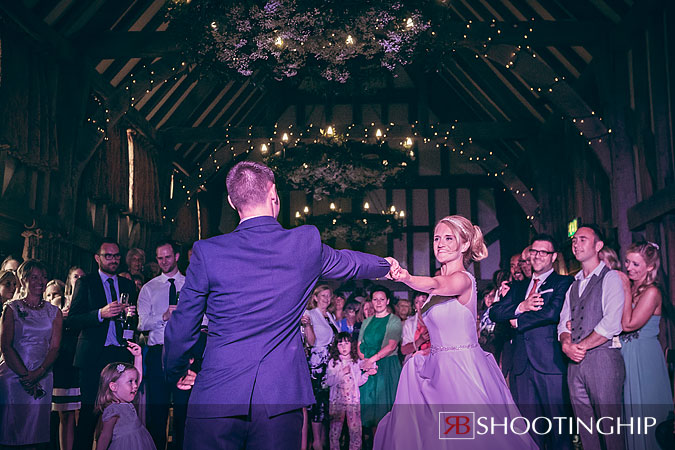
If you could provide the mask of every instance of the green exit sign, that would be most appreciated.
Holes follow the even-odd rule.
[[[576,218],[574,219],[568,223],[567,227],[568,231],[568,237],[573,237],[576,232],[578,228],[579,222],[579,220],[580,219]]]

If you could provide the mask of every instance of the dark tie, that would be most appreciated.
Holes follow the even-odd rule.
[[[175,279],[173,278],[169,278],[168,280],[170,284],[169,293],[169,305],[176,305],[177,303],[177,293],[175,283]]]
[[[534,277],[532,287],[528,294],[526,298],[533,294],[536,290],[538,285],[539,279]]]
[[[116,320],[116,318],[112,318],[115,328],[117,340],[120,345],[124,346],[122,324],[120,320]],[[115,302],[118,301],[118,296],[114,284],[113,278],[108,278],[107,281],[109,285],[111,297],[111,302]]]

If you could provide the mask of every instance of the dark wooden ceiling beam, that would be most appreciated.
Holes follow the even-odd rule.
[[[517,45],[544,46],[582,46],[596,42],[608,33],[608,26],[595,22],[562,20],[558,21],[524,21],[488,23],[473,22],[467,30],[467,24],[461,20],[447,23],[444,32],[456,35],[459,43],[465,41],[470,44],[487,42]],[[183,51],[189,51],[195,46],[171,31],[107,31],[80,43],[92,56],[104,59],[111,58],[156,57],[179,53]]]
[[[376,130],[379,127],[385,135],[387,140],[418,136],[422,138],[437,139],[441,140],[446,136],[456,139],[491,140],[513,140],[526,139],[536,136],[540,125],[535,120],[530,121],[474,122],[443,123],[433,124],[426,128],[403,125],[388,126],[384,125],[369,126],[366,133],[364,127],[357,127],[347,130],[347,125],[336,124],[337,132],[342,133],[349,133],[351,139],[361,139],[367,136],[373,138]],[[159,135],[164,142],[169,144],[182,143],[200,143],[228,141],[233,142],[257,139],[268,139],[276,136],[274,127],[250,127],[244,126],[231,128],[221,127],[173,127],[160,130]],[[294,138],[310,139],[317,136],[319,132],[318,124],[309,132],[303,132],[302,136],[297,135],[298,130],[294,128]],[[279,130],[276,137],[280,139]]]

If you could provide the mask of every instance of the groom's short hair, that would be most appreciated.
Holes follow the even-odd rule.
[[[236,164],[229,172],[226,179],[226,186],[228,194],[233,205],[238,210],[251,206],[264,203],[266,196],[271,184],[275,183],[274,175],[271,169],[263,164],[251,161],[243,161]]]

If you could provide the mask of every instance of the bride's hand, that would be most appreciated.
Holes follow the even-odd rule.
[[[405,269],[401,267],[400,267],[395,271],[390,272],[392,276],[392,280],[402,282],[408,281],[410,277],[410,273]]]

